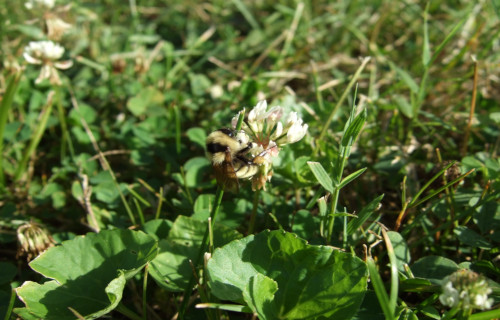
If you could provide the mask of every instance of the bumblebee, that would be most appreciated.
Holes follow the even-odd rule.
[[[248,141],[248,137],[243,131],[239,132],[227,128],[223,128],[213,132],[207,137],[206,142],[207,155],[213,166],[217,182],[224,190],[236,192],[240,189],[238,179],[252,178],[259,172],[259,168],[264,162],[263,153],[253,157],[250,152],[257,144]]]

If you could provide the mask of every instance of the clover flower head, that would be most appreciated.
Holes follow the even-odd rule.
[[[67,23],[58,17],[56,16],[48,16],[45,21],[47,26],[47,36],[49,39],[56,40],[56,41],[61,39],[65,33],[73,27],[71,24]]]
[[[25,49],[23,55],[28,62],[34,64],[40,64],[44,61],[52,61],[57,60],[62,57],[65,50],[62,46],[51,41],[31,41]]]
[[[242,129],[248,136],[250,141],[256,145],[250,152],[254,157],[259,156],[264,160],[259,173],[252,178],[252,184],[255,189],[265,188],[265,183],[271,179],[272,175],[271,167],[273,157],[277,157],[281,146],[299,141],[307,134],[308,125],[303,123],[296,112],[290,112],[287,117],[285,122],[281,122],[285,111],[281,106],[275,106],[268,110],[268,106],[266,101],[262,100],[249,112],[247,118],[242,125]],[[235,129],[239,117],[239,112],[232,120],[232,125]]]
[[[31,64],[42,65],[42,68],[39,76],[34,83],[39,83],[45,79],[49,79],[52,84],[60,85],[61,83],[58,73],[56,69],[67,69],[72,66],[72,60],[62,61],[56,61],[61,58],[65,51],[63,47],[51,41],[32,41],[25,47],[23,55],[26,61]]]
[[[17,235],[19,247],[17,256],[26,256],[27,260],[30,261],[44,251],[50,247],[54,246],[55,242],[50,233],[46,228],[39,224],[34,222],[30,222],[22,225],[17,229]]]
[[[45,8],[49,9],[53,8],[55,4],[55,0],[29,0],[24,4],[27,9],[31,10],[35,8]]]
[[[446,278],[442,288],[442,292],[439,298],[441,303],[445,306],[452,308],[458,307],[466,311],[470,311],[473,309],[479,309],[483,310],[491,308],[494,299],[487,297],[492,291],[483,277],[472,271],[463,269],[457,271]]]

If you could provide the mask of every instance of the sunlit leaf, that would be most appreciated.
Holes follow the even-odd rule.
[[[272,231],[249,236],[243,239],[234,241],[215,251],[208,263],[209,283],[214,295],[223,300],[244,301],[263,319],[314,319],[323,317],[332,318],[350,318],[358,309],[366,290],[367,272],[366,265],[358,258],[330,247],[307,245],[305,241],[290,233],[279,231]],[[255,291],[257,288],[263,292]]]
[[[19,297],[27,307],[14,310],[20,315],[28,313],[37,318],[50,319],[75,319],[74,315],[67,307],[72,308],[87,319],[94,319],[107,313],[115,308],[121,299],[126,280],[138,273],[157,253],[157,244],[155,239],[139,231],[114,229],[110,231],[104,231],[98,234],[92,233],[63,242],[60,246],[51,248],[42,254],[30,263],[31,268],[46,277],[54,280],[40,284],[28,281],[16,290]]]

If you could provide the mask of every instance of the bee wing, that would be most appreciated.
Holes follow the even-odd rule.
[[[239,190],[239,184],[238,180],[233,164],[233,160],[230,151],[226,149],[225,155],[225,159],[222,163],[214,165],[213,166],[217,182],[225,191],[238,192]]]

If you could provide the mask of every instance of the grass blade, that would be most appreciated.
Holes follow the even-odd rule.
[[[375,291],[375,293],[379,301],[382,310],[384,314],[386,319],[390,319],[391,320],[395,318],[393,313],[391,312],[389,298],[386,291],[382,280],[378,272],[378,270],[374,261],[372,257],[367,257],[367,264],[370,276],[371,282]]]
[[[423,34],[423,41],[422,58],[422,62],[424,66],[427,66],[431,58],[430,46],[429,44],[428,23],[428,16],[429,2],[428,2],[425,9],[424,13]]]
[[[23,155],[21,160],[18,165],[14,175],[14,180],[17,181],[19,180],[25,171],[28,161],[35,151],[45,131],[47,124],[49,118],[52,111],[53,103],[54,91],[50,91],[47,98],[47,102],[44,108],[43,108],[41,117],[37,127],[34,132],[29,144]]]
[[[3,140],[4,132],[6,124],[9,111],[12,105],[12,102],[19,83],[20,78],[22,74],[22,71],[18,71],[17,73],[12,76],[8,84],[2,99],[0,106],[0,189],[4,189],[3,188],[5,184],[5,180],[3,168],[3,147],[4,143]]]
[[[357,219],[354,219],[349,222],[347,226],[347,235],[348,235],[352,234],[362,226],[364,222],[366,222],[371,216],[375,211],[379,205],[380,201],[383,199],[384,195],[382,194],[373,200],[361,210],[357,216]]]
[[[398,276],[397,259],[395,254],[394,249],[385,229],[382,229],[382,233],[386,246],[390,262],[391,278],[391,284],[389,300],[389,308],[392,314],[395,314],[396,306],[397,306],[398,290],[399,281]]]

